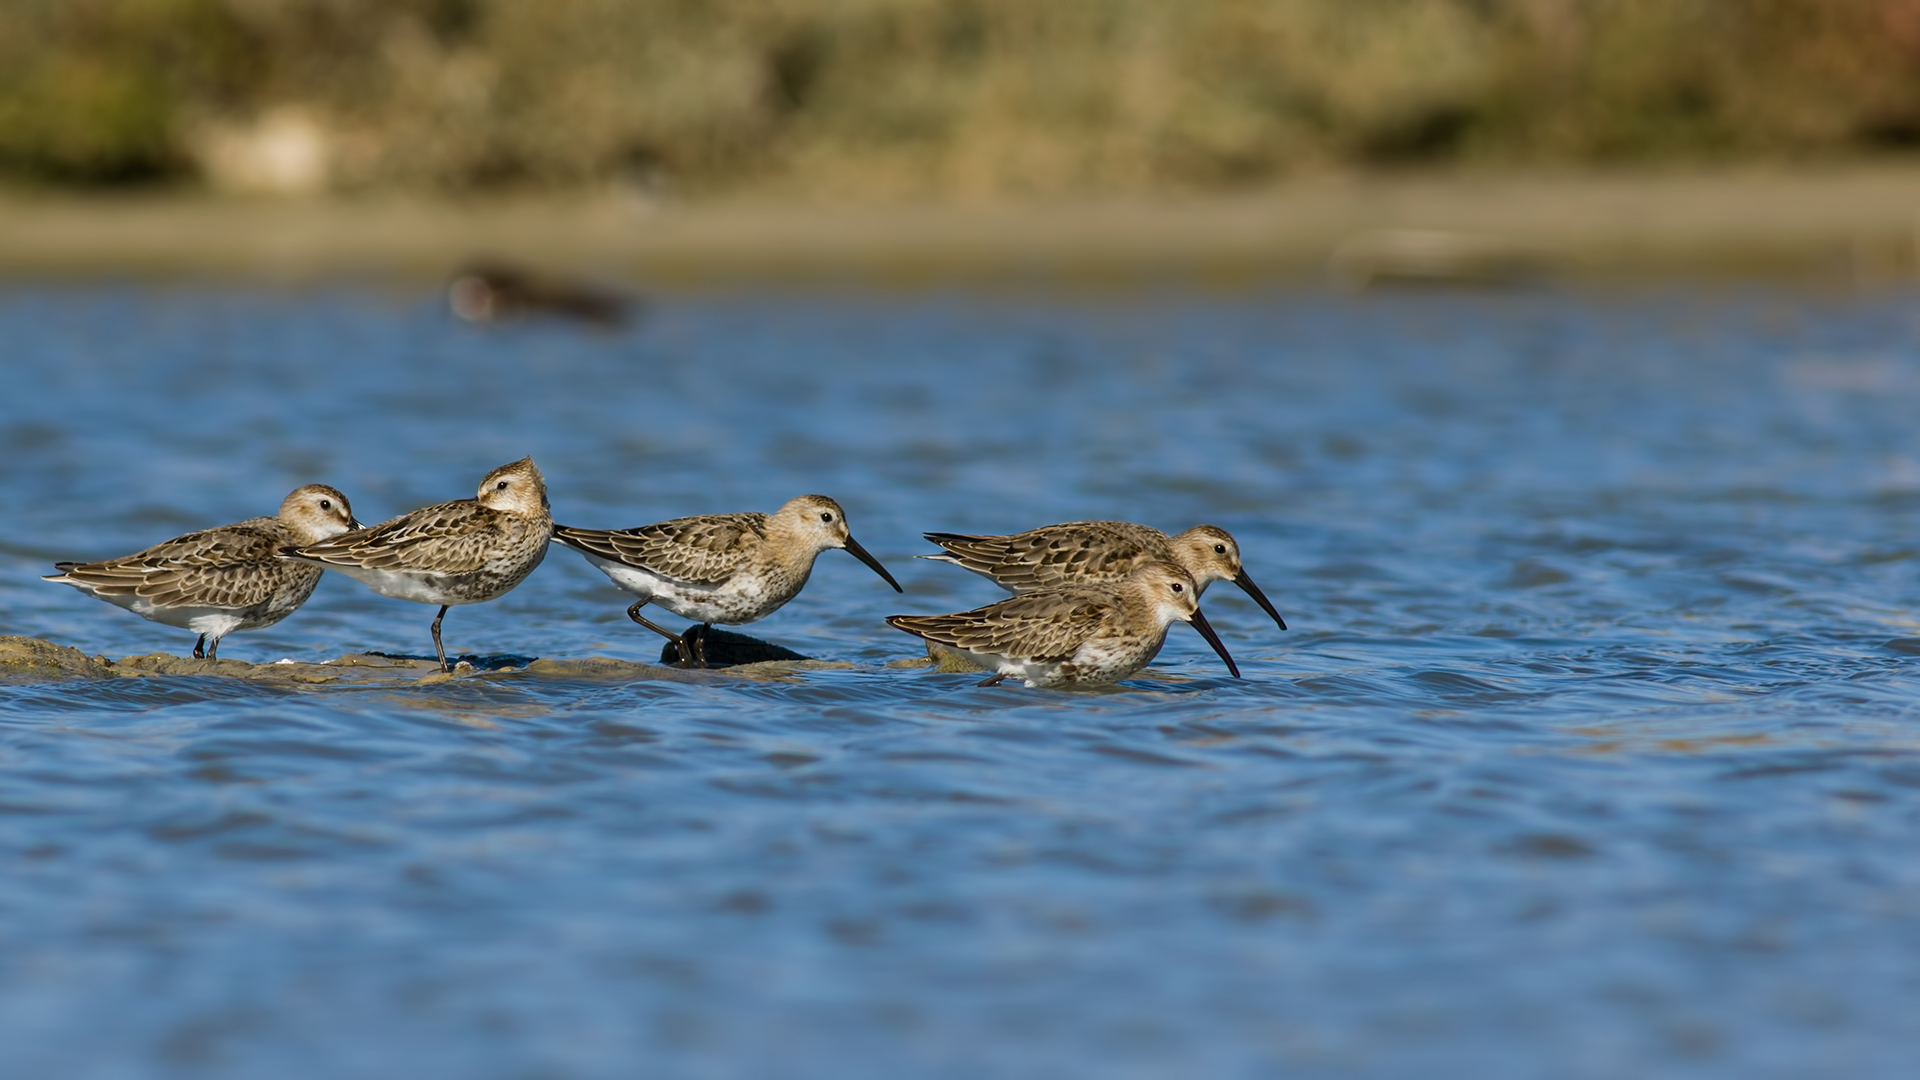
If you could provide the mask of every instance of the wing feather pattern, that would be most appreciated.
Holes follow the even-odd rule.
[[[1085,642],[1099,635],[1121,617],[1120,605],[1112,592],[1083,588],[1062,588],[1020,595],[968,612],[927,616],[899,615],[886,618],[890,625],[920,637],[957,648],[1047,662],[1065,661],[1073,656]]]
[[[184,535],[124,557],[92,563],[59,563],[55,566],[67,578],[102,596],[140,596],[160,606],[189,605],[243,609],[268,602],[296,579],[314,571],[277,560],[276,551],[293,539],[289,530],[275,518],[258,518]]]
[[[414,569],[452,575],[479,571],[486,567],[506,536],[520,523],[510,514],[480,505],[476,500],[466,499],[423,508],[368,528],[343,534],[315,544],[283,550],[283,554],[327,565],[356,566],[387,570]]]
[[[634,566],[685,584],[711,586],[723,584],[735,574],[748,550],[766,540],[769,515],[757,512],[707,515],[677,519],[623,530],[593,530],[559,526],[554,533],[557,540],[581,552]]]
[[[1165,535],[1150,528],[1126,522],[1093,521],[1062,523],[1002,537],[938,532],[924,534],[927,540],[945,549],[951,561],[1019,593],[1090,580],[1119,579],[1144,562],[1172,557]]]

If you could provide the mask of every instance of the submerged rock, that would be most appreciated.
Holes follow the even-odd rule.
[[[165,654],[144,654],[113,660],[41,639],[22,636],[0,636],[0,680],[15,682],[49,682],[82,679],[181,676],[214,676],[281,685],[432,683],[460,678],[528,675],[551,678],[579,679],[695,681],[709,674],[662,664],[606,658],[552,659],[507,655],[485,656],[469,654],[454,658],[454,672],[442,673],[436,658],[373,652],[347,655],[315,664],[284,659],[259,665],[236,659],[196,659]],[[790,650],[737,633],[714,631],[707,645],[711,668],[728,668],[727,675],[758,679],[778,678],[803,670],[847,669],[856,665],[808,659]]]
[[[464,654],[448,657],[449,666],[457,671],[464,665],[468,671],[499,671],[525,668],[538,658],[533,657],[507,654],[488,656],[473,654]],[[363,658],[391,661],[413,664],[426,663],[438,668],[439,664],[437,658],[425,655],[395,654],[376,651],[358,654]]]
[[[0,678],[21,682],[172,676],[215,676],[289,685],[345,682],[360,683],[392,682],[397,678],[413,680],[438,672],[438,661],[364,654],[345,656],[321,663],[304,663],[287,660],[258,664],[230,658],[200,659],[158,653],[129,656],[114,660],[101,656],[89,657],[78,649],[35,638],[20,636],[0,636]]]
[[[673,665],[622,660],[597,656],[577,659],[540,659],[527,666],[526,674],[542,677],[571,680],[602,680],[627,683],[641,679],[693,683],[712,680],[717,677],[766,681],[785,678],[800,672],[822,670],[849,670],[858,666],[851,663],[805,659],[737,663],[724,668],[698,669],[681,668]]]
[[[110,662],[103,657],[89,657],[77,648],[59,645],[40,639],[14,635],[0,636],[0,675],[33,680],[72,678],[101,678],[107,676]]]
[[[949,673],[983,672],[987,670],[960,651],[932,641],[926,641],[927,659],[934,671]]]

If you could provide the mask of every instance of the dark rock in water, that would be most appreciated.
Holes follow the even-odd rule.
[[[708,668],[719,668],[773,661],[802,661],[812,659],[785,648],[738,632],[694,624],[681,633],[691,645],[704,637],[704,653]],[[669,640],[662,649],[661,664],[676,665],[680,659],[678,645]]]

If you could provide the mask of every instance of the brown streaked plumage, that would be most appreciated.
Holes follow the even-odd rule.
[[[1146,562],[1118,580],[1044,587],[968,612],[929,616],[895,615],[885,619],[891,626],[956,651],[993,674],[980,685],[993,685],[1008,677],[1022,679],[1029,687],[1070,688],[1104,685],[1129,677],[1150,662],[1162,646],[1173,621],[1190,621],[1238,677],[1237,667],[1199,610],[1197,585],[1184,568],[1167,560]]]
[[[313,543],[358,527],[345,495],[325,484],[308,484],[287,494],[276,517],[261,517],[187,534],[120,558],[88,563],[56,562],[59,573],[42,579],[66,584],[153,621],[199,632],[193,657],[216,659],[219,642],[230,633],[272,626],[295,611],[310,597],[322,573],[318,568],[286,563],[275,556],[284,545]]]
[[[1213,581],[1228,580],[1239,586],[1285,630],[1285,621],[1242,566],[1237,541],[1225,530],[1213,525],[1198,525],[1171,536],[1151,527],[1120,521],[1078,521],[1045,526],[1017,534],[996,536],[930,532],[924,538],[944,548],[945,553],[920,557],[950,563],[988,578],[1014,594],[1077,582],[1116,581],[1147,561],[1164,560],[1180,564],[1193,578],[1201,595]]]
[[[802,590],[821,551],[842,547],[884,578],[896,591],[904,591],[881,564],[852,538],[841,505],[824,495],[804,495],[788,501],[774,515],[754,512],[691,516],[624,530],[596,530],[557,526],[553,539],[577,551],[621,588],[640,597],[627,611],[632,620],[676,642],[683,664],[705,664],[697,644],[641,616],[640,609],[649,602],[709,627],[714,623],[737,625],[753,622],[779,609]]]
[[[385,596],[441,606],[430,630],[443,672],[450,670],[439,630],[448,607],[492,600],[511,590],[538,566],[546,553],[553,527],[543,476],[530,457],[493,469],[481,483],[477,497],[422,508],[371,527],[340,535],[324,542],[282,547],[280,557],[339,571]]]

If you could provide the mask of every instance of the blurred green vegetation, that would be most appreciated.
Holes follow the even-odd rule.
[[[1920,142],[1920,0],[399,0],[0,0],[0,177],[17,184],[84,185],[185,182],[217,172],[219,139],[270,116],[297,115],[322,144],[327,187],[453,191],[506,186],[563,187],[664,178],[684,190],[777,190],[889,196],[1221,190],[1311,169],[1438,163],[1579,163],[1697,159],[1806,159],[1902,151]]]

